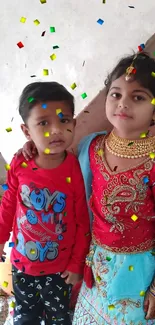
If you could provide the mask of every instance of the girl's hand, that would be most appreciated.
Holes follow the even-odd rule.
[[[61,275],[62,278],[66,278],[65,279],[66,284],[70,284],[75,285],[82,279],[82,275],[75,273],[73,273],[67,270],[65,270]]]
[[[22,153],[25,158],[27,161],[37,154],[37,150],[33,141],[29,141],[25,143],[23,147],[23,148],[18,150],[17,155],[20,155]]]
[[[146,320],[150,320],[155,319],[155,297],[148,291],[147,291],[144,301],[144,311],[146,314],[145,320],[146,318]]]
[[[4,262],[2,261],[5,260],[6,256],[6,253],[4,251],[4,245],[6,244],[0,244],[0,262]]]

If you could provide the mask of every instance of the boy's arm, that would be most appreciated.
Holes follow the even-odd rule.
[[[71,272],[81,274],[83,274],[83,271],[85,262],[85,258],[89,250],[90,241],[91,239],[90,228],[90,224],[87,205],[86,200],[85,192],[84,183],[82,175],[78,161],[76,161],[74,165],[74,177],[73,184],[75,192],[74,202],[75,208],[75,214],[76,230],[75,243],[72,250],[71,259],[66,269]]]
[[[18,181],[17,177],[15,173],[15,163],[17,159],[18,158],[14,158],[11,163],[10,167],[11,167],[7,174],[7,182],[6,184],[8,188],[4,193],[0,206],[0,243],[2,244],[9,240],[10,234],[12,230],[13,221],[16,210],[17,197],[18,185]]]

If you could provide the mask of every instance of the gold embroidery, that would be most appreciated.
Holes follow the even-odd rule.
[[[155,239],[150,239],[145,242],[143,242],[135,246],[125,247],[127,246],[121,247],[111,247],[101,243],[99,239],[96,239],[95,235],[93,234],[92,236],[94,245],[98,245],[103,248],[107,250],[115,253],[124,254],[128,254],[139,253],[151,250],[151,249],[155,248]]]

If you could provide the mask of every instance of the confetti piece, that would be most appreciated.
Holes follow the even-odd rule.
[[[18,42],[17,45],[19,48],[23,48],[24,46],[22,42]]]
[[[84,60],[82,66],[86,65],[85,64],[85,61]]]
[[[138,49],[140,53],[141,51],[142,53],[143,49],[139,44]]]
[[[71,88],[73,90],[77,87],[76,83],[74,83],[70,86]]]
[[[7,132],[11,132],[13,130],[11,129],[13,128],[9,127],[5,129]]]
[[[45,273],[45,271],[40,271],[40,275],[41,274]]]
[[[53,46],[53,49],[58,49],[59,47],[60,46],[57,45]]]
[[[45,132],[44,135],[44,137],[49,137],[50,135],[50,133],[49,132]]]
[[[31,249],[30,252],[31,254],[35,254],[36,253],[35,249]]]
[[[28,164],[26,162],[22,162],[21,167],[26,168],[28,167]]]
[[[151,75],[153,77],[155,77],[155,72],[152,72]]]
[[[109,311],[110,310],[114,310],[115,308],[116,307],[112,304],[108,306]]]
[[[151,102],[152,105],[155,105],[155,98],[153,98]]]
[[[142,47],[140,48],[145,49],[145,44],[143,43],[139,45]]]
[[[37,291],[36,296],[40,296],[40,293],[38,292]]]
[[[140,291],[140,296],[145,296],[145,291]]]
[[[48,148],[47,147],[44,151],[45,154],[50,154],[50,149]]]
[[[41,37],[44,37],[46,32],[47,31],[43,31],[41,35]]]
[[[5,262],[5,257],[1,256],[2,263],[3,262]]]
[[[32,168],[32,170],[38,170],[38,168]]]
[[[80,96],[84,99],[88,96],[86,95],[88,94],[84,93]]]
[[[25,266],[22,267],[22,271],[24,274],[25,270]]]
[[[25,17],[21,17],[20,21],[21,23],[25,23],[26,22],[26,18]]]
[[[127,145],[130,146],[134,144],[134,142],[131,142]]]
[[[4,286],[2,287],[8,287],[8,282],[4,281],[2,285]]]
[[[115,166],[113,171],[116,171],[118,167],[119,166]]]
[[[110,257],[106,257],[107,262],[108,261],[111,261],[111,258]]]
[[[71,183],[71,177],[67,177],[66,180],[67,183]]]
[[[105,4],[106,2],[106,0],[102,0],[102,3]]]
[[[6,171],[9,171],[11,168],[12,167],[8,164],[5,164],[5,167]]]
[[[155,153],[151,152],[149,155],[151,159],[154,159],[155,157]]]
[[[98,152],[97,152],[100,157],[103,157],[104,153],[103,149],[99,149]]]
[[[9,247],[14,247],[15,245],[15,243],[14,242],[10,242],[9,245]]]
[[[91,234],[89,232],[84,235],[87,237]]]
[[[67,294],[67,291],[64,291],[64,296],[68,295]]]
[[[46,0],[40,0],[41,4],[47,3],[46,2]]]
[[[143,179],[143,183],[146,184],[150,181],[149,180],[148,176],[145,176]]]
[[[50,56],[51,60],[55,60],[56,59],[56,55],[54,54],[53,54]]]
[[[133,271],[134,269],[134,268],[131,264],[129,267],[129,271]]]
[[[145,138],[146,137],[148,133],[144,132],[140,134],[140,138]]]
[[[33,102],[35,100],[34,97],[29,97],[28,100],[29,103]]]
[[[60,109],[56,109],[56,115],[60,115],[58,114],[62,113],[62,110]]]
[[[134,213],[131,217],[131,218],[134,222],[137,221],[138,218]]]
[[[136,8],[133,6],[127,6],[130,8]]]
[[[45,76],[49,75],[49,73],[48,69],[43,69],[43,75]]]
[[[42,108],[46,109],[47,108],[47,104],[43,103],[42,106]]]
[[[97,23],[101,25],[104,23],[104,20],[100,19],[99,20],[98,18]]]
[[[13,300],[10,304],[11,309],[12,308],[15,308],[16,305],[14,301]]]
[[[21,262],[19,261],[21,260],[17,259],[13,261],[16,263]]]
[[[101,282],[101,278],[102,277],[98,276],[96,277],[96,281],[100,283]]]
[[[153,52],[154,57],[155,56],[155,52]]]
[[[30,76],[31,78],[36,77],[36,75],[32,75]]]
[[[6,191],[4,190],[8,190],[8,188],[9,188],[7,184],[2,184],[4,185],[1,185],[3,190]]]
[[[37,18],[35,21],[34,19],[34,23],[37,27],[40,23],[38,19]]]
[[[50,32],[53,33],[55,32],[55,27],[50,27]]]
[[[67,131],[72,133],[73,132],[69,129],[67,129]]]
[[[11,292],[15,297],[15,294],[12,290]]]
[[[85,110],[84,113],[91,113],[87,110]]]
[[[63,216],[64,214],[64,217],[67,216],[67,212],[64,212]]]
[[[58,116],[61,120],[62,119],[64,115],[63,114],[62,112],[58,114]]]

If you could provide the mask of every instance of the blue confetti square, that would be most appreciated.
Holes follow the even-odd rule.
[[[143,179],[143,183],[146,184],[149,182],[149,179],[146,175]]]
[[[10,242],[9,245],[9,247],[14,247],[15,245],[15,243],[14,242]]]
[[[6,184],[2,184],[4,185],[1,185],[3,190],[6,191],[4,190],[8,190],[8,185]]]
[[[143,50],[145,48],[145,44],[140,44],[140,46]]]
[[[43,103],[45,104],[42,104],[42,108],[45,109],[47,108],[47,104]]]
[[[97,23],[101,25],[104,23],[104,20],[100,19],[99,20],[98,18]]]
[[[62,119],[64,115],[63,114],[61,111],[58,115],[59,118]]]

